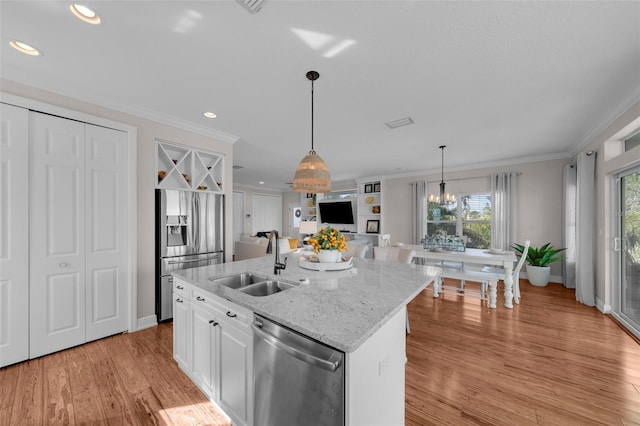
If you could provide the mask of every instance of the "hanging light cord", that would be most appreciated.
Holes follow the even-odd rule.
[[[445,182],[444,181],[443,175],[444,165],[444,149],[446,146],[447,145],[443,145],[438,147],[442,150],[441,159],[442,157],[441,164],[441,183]]]
[[[314,80],[311,80],[311,132],[311,149],[313,152],[314,148]]]

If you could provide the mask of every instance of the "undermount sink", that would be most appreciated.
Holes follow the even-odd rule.
[[[230,288],[237,289],[251,285],[260,282],[266,282],[266,277],[257,275],[250,273],[241,273],[234,275],[218,278],[209,278],[213,283],[221,285]]]
[[[271,295],[291,288],[297,286],[293,284],[280,281],[270,280],[260,282],[238,289],[238,290],[246,294],[259,297]]]

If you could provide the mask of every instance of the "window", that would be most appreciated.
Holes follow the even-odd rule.
[[[628,138],[624,141],[624,144],[625,152],[628,151],[637,146],[640,145],[640,132],[639,132],[634,135]]]
[[[467,238],[466,248],[489,248],[491,241],[491,194],[468,194],[466,195],[457,195],[454,203],[445,205],[429,202],[427,206],[427,236],[440,233],[448,235],[461,235]]]

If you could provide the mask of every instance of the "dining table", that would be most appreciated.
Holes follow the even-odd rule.
[[[430,262],[437,261],[461,263],[459,264],[488,265],[504,268],[504,306],[507,308],[513,308],[513,269],[517,259],[515,253],[509,250],[495,250],[471,248],[467,248],[463,251],[450,251],[443,249],[427,249],[420,245],[404,245],[405,247],[410,248],[416,252],[414,258],[425,259]],[[489,306],[495,308],[496,306],[496,297],[494,292],[490,292]],[[434,286],[434,298],[439,296],[437,286]]]

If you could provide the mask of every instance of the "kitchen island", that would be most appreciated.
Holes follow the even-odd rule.
[[[353,259],[353,267],[347,270],[322,272],[300,268],[297,255],[288,254],[288,267],[279,275],[273,275],[273,256],[180,271],[174,274],[174,348],[179,364],[210,398],[221,405],[236,424],[253,424],[253,368],[251,323],[255,313],[345,353],[345,423],[350,425],[369,424],[402,424],[404,420],[404,380],[406,305],[434,280],[440,268],[382,262],[369,259]],[[203,380],[194,367],[201,351],[197,347],[202,339],[193,337],[197,322],[196,314],[204,311],[191,309],[181,314],[181,308],[206,302],[215,303],[201,322],[241,332],[227,341],[240,343],[234,356],[226,359],[243,360],[237,365],[222,365],[217,361],[211,367],[210,380]],[[257,297],[214,283],[211,279],[249,272],[271,279],[297,284],[292,288],[265,297]],[[241,379],[245,397],[243,401],[224,401],[224,376],[229,370],[242,371]],[[213,332],[211,339],[224,342],[224,331]],[[223,347],[220,357],[225,358]]]

